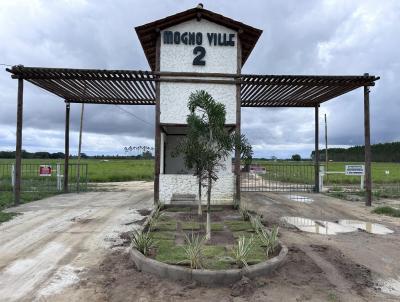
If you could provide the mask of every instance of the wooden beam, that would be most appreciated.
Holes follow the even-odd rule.
[[[80,125],[79,136],[78,151],[77,170],[77,191],[79,194],[80,190],[80,165],[81,155],[82,139],[83,125],[84,107],[84,103],[82,103],[81,108]]]
[[[372,206],[372,189],[371,168],[371,156],[370,133],[370,120],[369,97],[369,93],[370,91],[368,86],[364,86],[364,128],[365,150],[365,189],[366,193],[365,206]]]
[[[318,193],[319,193],[319,164],[320,166],[319,159],[320,161],[319,154],[319,105],[315,106],[315,151],[314,155],[315,155],[314,161],[315,175],[315,192]]]
[[[159,198],[160,180],[159,182],[160,172],[161,140],[160,112],[160,83],[158,80],[156,83],[156,96],[155,119],[155,160],[154,183],[154,203],[156,206],[159,202]],[[160,53],[161,37],[162,36],[158,35],[156,45],[156,71],[159,71],[160,67]]]
[[[17,108],[17,119],[16,140],[15,171],[14,194],[14,205],[19,205],[20,203],[21,184],[22,172],[22,165],[21,167],[22,159],[22,138],[23,116],[23,79],[19,77],[18,82]]]
[[[66,102],[65,122],[65,150],[64,169],[64,192],[68,194],[68,187],[69,167],[69,136],[70,116],[70,103]]]

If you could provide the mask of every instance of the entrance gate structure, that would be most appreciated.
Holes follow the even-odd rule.
[[[352,76],[284,75],[266,75],[242,74],[241,69],[263,31],[205,9],[201,4],[192,9],[137,27],[136,31],[152,71],[128,70],[104,70],[27,67],[20,65],[7,69],[18,82],[15,181],[15,203],[20,200],[22,133],[23,93],[24,80],[42,88],[65,100],[65,163],[64,191],[68,192],[69,128],[69,115],[71,103],[82,103],[122,105],[155,105],[155,149],[154,202],[163,201],[175,193],[188,193],[197,191],[189,171],[185,171],[184,176],[178,168],[183,162],[174,163],[173,159],[168,157],[168,152],[177,141],[173,138],[185,135],[187,107],[187,99],[190,93],[199,90],[206,90],[218,100],[225,104],[227,111],[227,131],[237,131],[240,135],[241,121],[241,107],[307,107],[315,111],[315,136],[314,191],[319,192],[319,129],[318,124],[320,104],[360,87],[364,89],[365,168],[366,204],[371,206],[371,161],[369,105],[369,89],[379,77],[367,74]],[[225,179],[220,185],[214,186],[233,202],[235,198],[239,200],[241,190],[240,153],[235,151],[234,174],[230,169],[230,159],[226,160]],[[183,187],[185,191],[178,192]]]

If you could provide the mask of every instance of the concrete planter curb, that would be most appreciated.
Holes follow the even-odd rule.
[[[278,255],[264,262],[249,266],[248,268],[223,270],[210,270],[204,269],[194,270],[187,268],[163,263],[145,256],[134,248],[130,248],[130,256],[138,269],[138,270],[156,275],[160,277],[176,281],[182,280],[189,281],[195,281],[200,284],[207,285],[226,285],[234,283],[240,280],[244,276],[251,278],[269,275],[283,264],[286,258],[288,252],[288,248],[280,243],[281,250]]]

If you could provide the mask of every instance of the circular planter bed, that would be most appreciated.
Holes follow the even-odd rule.
[[[244,217],[240,212],[228,206],[212,206],[211,211],[211,239],[204,244],[203,248],[204,258],[203,269],[192,269],[188,267],[187,259],[184,252],[185,243],[189,236],[194,234],[201,237],[205,235],[205,216],[198,217],[196,207],[179,207],[169,206],[160,211],[153,211],[143,227],[143,231],[153,238],[156,242],[155,246],[151,248],[146,256],[133,247],[130,252],[132,259],[140,271],[151,273],[163,278],[174,280],[196,281],[201,284],[211,285],[216,284],[230,284],[239,280],[244,276],[252,278],[260,276],[267,276],[284,263],[288,250],[279,240],[269,258],[265,253],[263,242],[257,237],[254,221],[250,223],[249,216]],[[252,238],[253,242],[253,247],[246,257],[247,267],[239,268],[237,263],[232,262],[232,249],[241,237]]]
[[[167,264],[145,256],[137,250],[133,248],[130,249],[130,255],[138,270],[156,275],[162,278],[165,278],[176,281],[182,280],[189,281],[194,281],[201,284],[208,285],[224,285],[231,284],[240,280],[244,276],[251,278],[270,275],[274,271],[283,264],[288,252],[288,248],[280,243],[278,249],[281,248],[278,255],[263,262],[240,269],[215,270],[203,269],[192,269],[175,265]]]

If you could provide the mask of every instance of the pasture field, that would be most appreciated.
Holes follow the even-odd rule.
[[[266,168],[267,173],[264,177],[272,177],[276,180],[291,182],[308,183],[312,183],[314,180],[314,167],[312,161],[304,161],[300,162],[290,161],[264,161],[256,160],[252,163],[259,164]],[[394,163],[372,162],[372,181],[376,184],[400,184],[400,163]],[[360,176],[347,176],[343,174],[331,174],[324,177],[324,184],[360,184]],[[354,164],[362,164],[364,163],[346,162],[328,162],[328,171],[343,172],[345,171],[345,165]],[[321,162],[321,166],[325,166],[325,162]]]
[[[111,159],[107,160],[97,159],[84,159],[80,161],[83,164],[88,164],[88,182],[115,182],[120,181],[143,180],[149,181],[153,179],[154,169],[154,160],[118,159]],[[21,164],[33,164],[31,165],[49,164],[55,167],[57,163],[63,164],[63,160],[39,159],[23,159]],[[14,163],[14,159],[0,159],[0,164],[9,164]],[[72,159],[68,162],[72,164],[77,163],[77,159]],[[0,178],[3,177],[0,169]],[[8,174],[4,177],[9,177]]]
[[[116,159],[103,160],[101,159],[85,159],[80,162],[88,165],[88,182],[116,182],[121,181],[144,180],[149,181],[153,180],[154,166],[154,160]],[[312,161],[304,161],[300,162],[290,161],[266,161],[256,160],[252,163],[266,167],[268,177],[272,177],[276,180],[283,181],[305,183],[312,183],[314,178],[314,167]],[[372,162],[372,179],[375,184],[400,184],[400,163],[392,163]],[[331,174],[323,180],[327,184],[358,184],[360,181],[360,177],[347,176],[343,174]],[[58,163],[63,163],[63,160],[29,159],[23,159],[23,164],[50,164],[54,166]],[[345,164],[361,164],[363,163],[345,162],[329,162],[328,167],[328,171],[345,171]],[[11,159],[0,159],[0,164],[10,164],[15,161]],[[10,176],[6,173],[2,173],[0,168],[0,178]],[[76,163],[77,159],[71,159],[70,164]],[[324,161],[320,165],[325,166]]]

